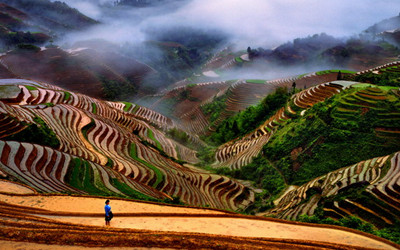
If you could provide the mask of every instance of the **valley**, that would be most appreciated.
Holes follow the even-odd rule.
[[[86,248],[227,249],[398,249],[400,242],[400,42],[395,35],[400,26],[398,16],[383,20],[350,37],[339,38],[323,33],[311,35],[275,46],[255,47],[231,44],[228,32],[182,25],[156,26],[157,18],[181,15],[180,11],[191,7],[196,1],[122,1],[97,3],[85,0],[87,10],[76,3],[41,0],[36,5],[28,0],[9,0],[0,3],[0,185],[0,241],[7,249]],[[110,227],[104,226],[104,202],[109,198],[114,216]],[[91,38],[92,34],[101,35],[110,28],[116,35],[109,39]],[[135,31],[126,27],[133,20],[139,20]],[[135,42],[110,40],[124,38],[135,35]],[[99,19],[89,17],[89,12]]]

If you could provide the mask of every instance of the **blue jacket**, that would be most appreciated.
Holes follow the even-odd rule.
[[[108,216],[109,216],[109,212],[111,211],[111,206],[109,205],[105,205],[105,215]]]

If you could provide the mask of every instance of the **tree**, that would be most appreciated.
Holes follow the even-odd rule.
[[[337,76],[337,80],[342,80],[343,78],[342,79],[342,75],[341,71],[339,71]]]
[[[254,52],[251,48],[250,45],[247,49],[247,52],[250,60],[251,59],[254,57]]]

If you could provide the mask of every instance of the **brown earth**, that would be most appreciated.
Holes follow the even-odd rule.
[[[24,20],[29,18],[29,16],[25,13],[6,4],[2,3],[0,3],[0,10],[1,12],[6,13],[17,18]]]
[[[35,193],[35,191],[29,187],[15,183],[3,180],[0,180],[0,190],[3,192],[18,194],[31,194]]]
[[[84,94],[98,98],[104,98],[103,80],[112,81],[127,84],[139,84],[142,78],[147,74],[153,71],[151,68],[132,59],[122,57],[114,53],[101,53],[94,50],[83,50],[77,53],[70,53],[58,48],[52,48],[36,52],[30,51],[15,52],[8,53],[1,57],[2,67],[0,67],[0,76],[4,77],[17,76],[21,78],[47,82],[68,90]]]
[[[110,204],[115,215],[111,223],[112,227],[104,227],[104,197],[67,196],[61,195],[17,194],[4,193],[4,188],[0,186],[0,219],[2,221],[0,229],[0,239],[7,241],[5,246],[12,248],[20,246],[32,249],[49,249],[41,247],[43,243],[49,244],[91,246],[151,247],[162,248],[166,247],[214,249],[321,249],[362,249],[366,248],[381,249],[396,249],[397,245],[380,238],[353,230],[339,227],[308,224],[254,216],[248,216],[212,209],[195,208],[117,199],[112,199]],[[8,240],[27,241],[31,243],[16,243]],[[20,192],[18,187],[15,183],[13,188]],[[9,184],[4,182],[0,185]]]

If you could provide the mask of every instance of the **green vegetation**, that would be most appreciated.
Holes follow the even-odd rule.
[[[153,170],[156,176],[156,180],[152,187],[156,187],[155,188],[161,183],[164,183],[165,179],[165,177],[164,175],[158,168],[143,160],[138,157],[135,144],[130,144],[130,156],[135,160],[143,164],[152,170]]]
[[[343,74],[353,74],[357,72],[346,70],[325,70],[323,71],[316,72],[316,75],[321,75],[333,73],[337,73],[341,72]]]
[[[133,114],[137,112],[139,110],[140,106],[139,105],[135,105],[134,109],[130,112],[133,113]]]
[[[283,177],[279,171],[266,159],[259,157],[261,158],[256,158],[253,162],[239,169],[231,170],[228,168],[220,168],[216,170],[217,173],[229,176],[238,179],[243,179],[252,180],[255,187],[264,189],[262,196],[265,200],[271,198],[279,194],[285,187],[285,181]]]
[[[143,194],[135,190],[125,183],[116,178],[111,178],[110,181],[110,183],[120,191],[126,195],[127,197],[140,200],[151,201],[157,202],[158,200],[156,199]]]
[[[96,103],[91,103],[92,108],[92,112],[93,114],[97,114],[97,107]]]
[[[393,91],[393,87],[379,87],[368,83],[344,90],[340,93],[322,103],[317,104],[305,112],[304,116],[294,116],[291,120],[279,122],[280,126],[263,149],[260,155],[254,159],[252,163],[237,170],[232,170],[225,168],[214,170],[218,173],[241,179],[251,180],[256,188],[260,188],[264,191],[256,196],[255,203],[248,208],[245,212],[249,213],[260,212],[273,207],[272,201],[280,194],[287,185],[300,185],[329,172],[373,157],[387,155],[400,150],[398,133],[391,133],[376,131],[376,128],[384,128],[396,131],[400,126],[400,100]],[[280,95],[274,94],[269,96],[258,106],[249,108],[242,113],[257,114],[264,103],[275,104],[275,111],[288,100],[285,91],[280,90]],[[214,138],[217,134],[227,135],[236,129],[240,131],[238,124],[239,118],[251,124],[256,122],[239,114],[227,120],[235,123],[223,130],[219,126],[216,132],[207,138]],[[210,147],[198,152],[198,156],[206,165],[214,161],[214,149]],[[259,119],[264,122],[268,117]]]
[[[269,95],[263,99],[259,105],[250,107],[243,111],[225,120],[217,127],[215,132],[206,138],[204,139],[208,142],[218,145],[244,135],[250,132],[255,129],[276,112],[277,110],[285,105],[290,97],[287,88],[278,88],[275,92]]]
[[[110,167],[108,168],[112,168],[114,165],[114,164],[113,160],[109,157],[107,155],[107,162],[105,166]]]
[[[214,97],[213,101],[204,105],[200,106],[200,108],[205,115],[208,116],[209,116],[209,119],[212,126],[216,120],[220,117],[222,111],[224,111],[226,107],[226,101],[228,97],[227,93],[223,95],[218,97]]]
[[[37,88],[33,86],[25,85],[26,88],[30,91],[37,90]]]
[[[198,150],[196,155],[204,164],[200,164],[198,165],[204,167],[205,164],[206,167],[211,164],[215,161],[215,148],[208,146],[206,147],[204,147],[199,150]],[[210,169],[213,170],[214,172],[214,169]],[[209,168],[208,170],[210,170]]]
[[[56,105],[53,103],[44,103],[44,105],[46,105],[48,107],[53,107]]]
[[[272,162],[284,175],[287,183],[298,185],[334,170],[363,160],[392,153],[400,149],[398,142],[398,137],[382,137],[374,131],[376,127],[400,127],[400,121],[380,119],[380,114],[389,113],[398,113],[398,106],[399,100],[391,92],[384,92],[389,98],[382,100],[377,100],[373,102],[365,102],[365,106],[361,105],[360,98],[357,98],[361,90],[352,88],[344,91],[323,103],[316,104],[306,112],[304,117],[299,117],[288,122],[279,130],[275,133],[268,144],[263,147],[263,155]],[[344,107],[355,111],[342,113]]]
[[[189,84],[180,92],[179,93],[177,97],[177,100],[180,101],[188,100],[193,102],[197,102],[201,101],[199,99],[192,96],[191,92],[191,88],[192,88],[197,85]]]
[[[336,225],[351,228],[376,235],[387,239],[399,244],[400,242],[400,221],[396,218],[400,218],[400,211],[383,201],[377,198],[373,195],[365,190],[368,184],[369,183],[364,183],[364,185],[359,185],[354,187],[350,187],[340,192],[335,196],[327,197],[322,197],[322,198],[313,216],[301,215],[299,216],[298,220],[304,222]],[[348,216],[332,219],[324,210],[324,208],[331,209],[334,201],[341,205],[346,200],[350,200],[359,204],[366,208],[378,212],[378,217],[372,216],[361,209],[350,209],[352,216]],[[379,215],[381,215],[393,221],[393,224],[386,223]]]
[[[66,91],[64,91],[64,101],[70,100],[69,99],[71,95],[71,93]]]
[[[130,108],[131,108],[133,104],[129,102],[121,102],[125,104],[124,109],[122,109],[126,112],[128,112]]]
[[[364,221],[354,216],[347,216],[342,218],[338,220],[335,220],[331,218],[322,218],[319,216],[314,215],[312,216],[304,215],[300,215],[299,221],[303,222],[321,224],[325,224],[341,226],[350,228],[376,235],[394,242],[400,245],[400,223],[380,229],[375,228],[372,224]]]
[[[81,131],[82,131],[83,136],[87,139],[88,139],[87,135],[88,131],[96,126],[96,124],[93,118],[91,118],[91,122],[83,127]]]
[[[249,79],[245,81],[248,83],[252,83],[261,84],[265,84],[266,80],[258,79]]]
[[[30,124],[26,124],[27,126],[25,129],[13,135],[3,138],[3,140],[15,141],[32,143],[50,147],[56,149],[58,149],[60,145],[60,142],[57,137],[53,130],[52,131],[40,117],[36,117],[33,119],[35,123]]]
[[[16,32],[0,33],[0,38],[4,43],[4,45],[12,47],[16,47],[18,51],[19,50],[29,49],[28,47],[22,48],[17,48],[21,45],[27,46],[26,45],[34,46],[33,44],[37,45],[41,45],[43,44],[51,38],[47,35],[42,33],[35,33],[19,31]],[[31,49],[34,48],[37,50],[36,45],[35,47],[31,47]]]
[[[87,192],[92,195],[97,195],[104,196],[113,195],[113,193],[105,188],[104,185],[100,185],[97,181],[95,185],[95,179],[94,172],[92,168],[88,162],[79,158],[74,158],[70,163],[65,179],[67,183],[73,187],[83,191]]]
[[[167,135],[172,138],[176,141],[180,143],[185,145],[189,143],[190,142],[190,138],[188,134],[185,132],[175,127],[167,131]]]
[[[99,77],[99,78],[102,83],[103,89],[103,91],[107,100],[120,100],[129,99],[137,93],[137,91],[136,87],[132,84],[125,81],[121,81],[109,80],[105,77]]]
[[[389,86],[400,87],[400,69],[396,68],[397,69],[393,68],[391,72],[391,70],[387,70],[383,72],[380,74],[375,74],[371,72],[364,74],[355,76],[352,80],[360,82],[371,83],[382,86]]]
[[[154,136],[153,131],[149,129],[147,129],[147,135],[156,145],[157,149],[160,149],[158,150],[163,151],[162,145],[160,143]]]
[[[327,224],[341,226],[350,228],[369,233],[373,234],[378,232],[374,231],[373,225],[353,216],[350,216],[344,217],[338,220],[334,220],[330,218],[322,218],[322,219],[317,216],[313,215],[314,216],[301,215],[299,221],[303,222],[312,223],[323,224]]]
[[[17,51],[35,52],[39,52],[41,50],[40,47],[34,46],[36,45],[28,44],[18,44],[17,47]]]
[[[158,201],[158,200],[145,195],[135,190],[125,183],[120,180],[116,178],[110,178],[110,183],[120,191],[124,194],[123,195],[113,192],[106,187],[101,179],[100,174],[97,169],[92,167],[89,162],[86,161],[79,158],[73,158],[70,162],[65,178],[66,183],[67,183],[73,187],[86,192],[91,195],[107,196],[126,197],[143,200],[152,201]]]
[[[242,58],[238,57],[235,57],[235,61],[239,63],[243,63],[244,62]]]

